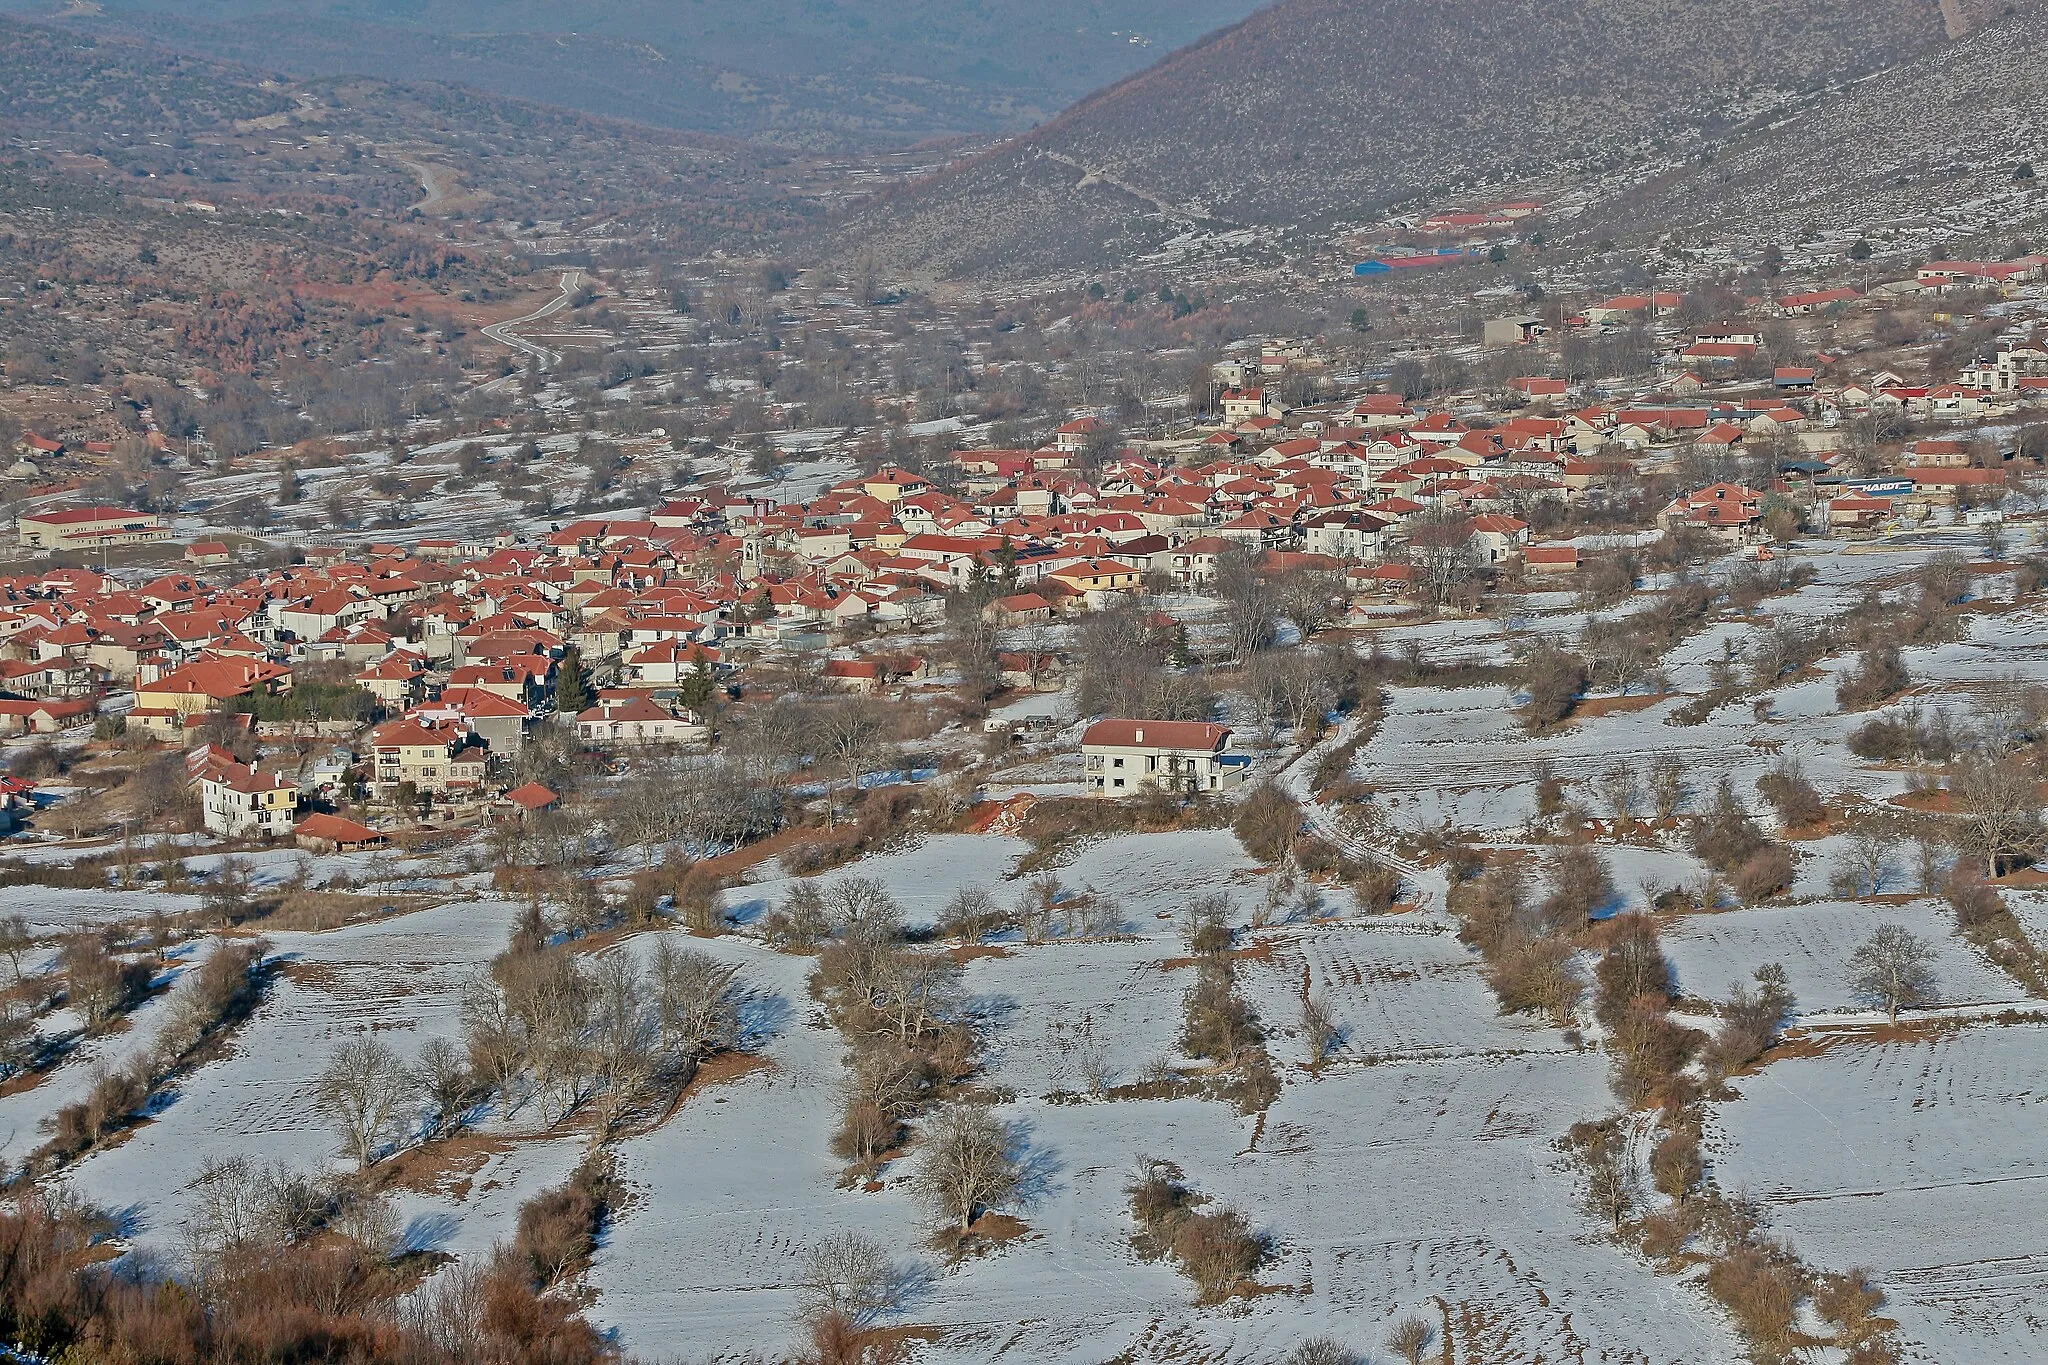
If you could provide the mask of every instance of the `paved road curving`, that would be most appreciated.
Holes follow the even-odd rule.
[[[581,270],[568,270],[563,273],[559,282],[560,294],[540,308],[522,317],[481,327],[483,334],[521,354],[537,359],[544,368],[550,368],[560,360],[560,354],[518,336],[512,328],[547,318],[567,307],[571,296],[581,282]]]

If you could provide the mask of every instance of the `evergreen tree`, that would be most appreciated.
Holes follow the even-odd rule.
[[[705,655],[701,651],[696,654],[695,666],[691,673],[681,680],[678,691],[679,699],[693,712],[702,717],[707,717],[711,702],[716,690],[714,678]]]
[[[555,685],[555,701],[558,712],[570,716],[578,715],[590,705],[588,686],[578,650],[571,646],[564,654],[558,667]]]

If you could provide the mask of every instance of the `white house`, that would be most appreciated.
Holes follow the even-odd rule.
[[[709,741],[709,729],[690,716],[673,714],[644,696],[602,697],[597,705],[578,714],[576,724],[579,737],[585,744],[636,746],[671,744],[703,744]]]
[[[1230,727],[1213,723],[1107,719],[1095,722],[1082,735],[1082,750],[1088,786],[1092,794],[1108,797],[1130,795],[1149,788],[1196,792],[1225,790],[1236,785],[1245,773],[1247,761],[1229,753]]]
[[[239,763],[225,763],[206,772],[201,779],[203,823],[208,831],[224,837],[267,836],[289,836],[293,830],[298,791],[297,785],[275,774],[256,771]]]

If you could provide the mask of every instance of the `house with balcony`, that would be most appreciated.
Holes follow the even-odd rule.
[[[1146,790],[1174,791],[1189,794],[1228,790],[1242,781],[1249,767],[1249,757],[1230,752],[1231,728],[1218,723],[1106,719],[1091,724],[1081,737],[1086,785],[1092,795],[1112,798],[1139,794]]]
[[[200,777],[202,820],[207,831],[223,837],[281,837],[293,834],[299,790],[297,784],[273,773],[263,772],[239,763],[231,762],[209,766]]]
[[[419,792],[441,794],[476,790],[483,782],[487,763],[486,750],[466,727],[456,723],[403,719],[386,723],[372,730],[365,746],[372,756],[372,783],[379,796],[389,797],[406,782]]]

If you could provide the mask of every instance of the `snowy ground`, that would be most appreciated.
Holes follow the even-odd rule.
[[[1868,1266],[1878,1272],[1916,1361],[2039,1362],[2048,1330],[2048,1127],[2041,1064],[2048,1028],[1989,1025],[1911,1042],[1841,1044],[1821,1056],[1780,1062],[1741,1084],[1743,1101],[1721,1108],[1715,1165],[1725,1186],[1748,1189],[1765,1199],[1772,1228],[1825,1269]]]
[[[695,1100],[658,1132],[624,1142],[621,1157],[637,1199],[598,1259],[594,1315],[636,1352],[688,1341],[725,1359],[778,1351],[792,1341],[793,1277],[802,1249],[835,1228],[861,1229],[934,1273],[904,1315],[939,1332],[921,1360],[1095,1362],[1116,1356],[1271,1361],[1314,1334],[1377,1343],[1394,1317],[1443,1297],[1487,1322],[1495,1358],[1733,1362],[1739,1354],[1719,1314],[1625,1256],[1588,1238],[1553,1142],[1569,1124],[1605,1103],[1605,1061],[1535,1024],[1498,1017],[1471,958],[1438,922],[1422,918],[1284,926],[1261,933],[1273,951],[1240,964],[1245,990],[1266,1019],[1288,1087],[1261,1127],[1214,1099],[1048,1101],[1057,1092],[1086,1089],[1063,1042],[1084,1026],[1105,1042],[1112,1086],[1178,1054],[1178,999],[1194,976],[1167,910],[1210,888],[1230,892],[1242,923],[1264,889],[1227,830],[1111,838],[1086,848],[1059,874],[1068,884],[1118,887],[1135,935],[1093,942],[1017,945],[971,962],[967,989],[988,1027],[986,1082],[1017,1094],[997,1111],[1027,1135],[1033,1179],[1019,1213],[1032,1231],[997,1254],[948,1269],[920,1250],[926,1224],[905,1186],[909,1161],[891,1164],[878,1192],[839,1190],[827,1148],[842,1050],[803,988],[807,963],[723,939],[750,981],[790,1004],[788,1023],[766,1046],[772,1065]],[[1197,1188],[1240,1207],[1276,1241],[1260,1280],[1273,1288],[1240,1313],[1193,1309],[1185,1281],[1133,1255],[1121,1190],[1141,1155],[1178,1161]],[[1294,1016],[1303,968],[1350,1031],[1341,1058],[1315,1078],[1304,1072]],[[861,860],[848,873],[923,871],[914,851]],[[930,841],[973,879],[993,868],[951,842]],[[932,898],[940,888],[905,882],[898,891]]]

